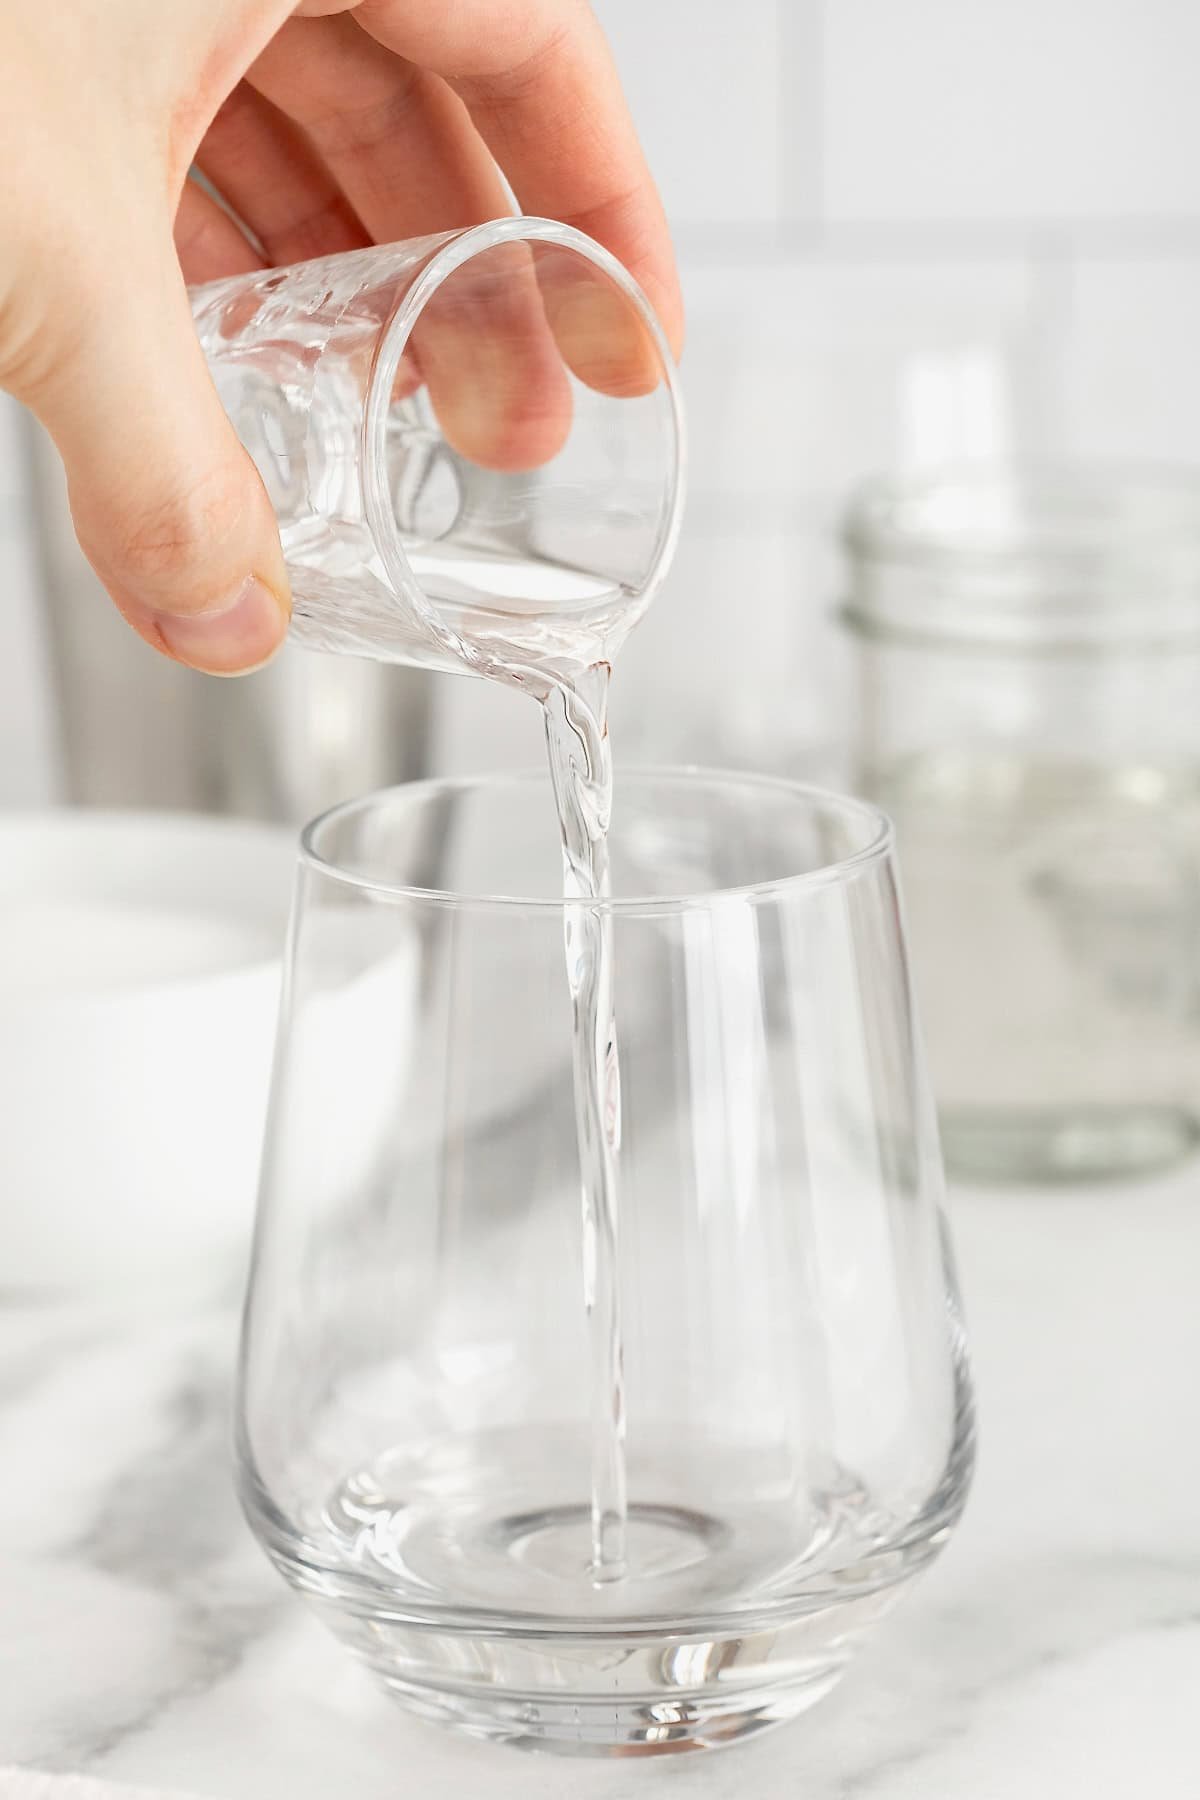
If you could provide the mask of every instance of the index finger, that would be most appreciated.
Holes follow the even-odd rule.
[[[465,0],[456,6],[430,6],[427,0],[364,0],[354,15],[370,34],[403,57],[441,75],[462,97],[475,125],[513,189],[523,211],[564,221],[598,240],[626,266],[653,303],[676,356],[682,345],[683,311],[677,271],[662,204],[639,143],[606,40],[591,7],[580,0]]]

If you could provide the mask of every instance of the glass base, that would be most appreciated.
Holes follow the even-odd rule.
[[[592,1635],[576,1631],[495,1627],[466,1631],[408,1624],[380,1611],[356,1614],[342,1596],[322,1595],[316,1608],[334,1633],[366,1663],[388,1691],[416,1714],[467,1735],[529,1749],[579,1756],[644,1756],[726,1746],[796,1717],[830,1693],[865,1638],[896,1601],[901,1583],[885,1589],[829,1603],[790,1620],[724,1627],[704,1635],[630,1623],[625,1630]]]
[[[947,1170],[951,1175],[967,1181],[1001,1184],[1062,1183],[1122,1179],[1168,1169],[1195,1153],[1200,1144],[1200,1120],[1184,1108],[1146,1106],[1037,1109],[949,1108],[941,1113],[941,1131]]]
[[[673,1447],[664,1430],[630,1463],[632,1491],[620,1570],[594,1568],[590,1510],[575,1497],[586,1489],[585,1430],[511,1426],[383,1452],[329,1488],[299,1534],[281,1517],[244,1467],[242,1497],[253,1531],[283,1574],[390,1692],[415,1711],[469,1735],[577,1755],[644,1755],[726,1745],[796,1716],[825,1696],[909,1581],[938,1554],[962,1508],[972,1465],[972,1419],[968,1390],[960,1381],[956,1427],[941,1480],[918,1515],[890,1518],[860,1477],[836,1467],[799,1502],[788,1464],[750,1446]]]
[[[797,1717],[826,1696],[914,1575],[931,1560],[948,1533],[948,1522],[929,1539],[881,1554],[873,1566],[848,1571],[759,1612],[706,1624],[695,1618],[606,1620],[603,1624],[463,1615],[451,1621],[415,1620],[410,1604],[339,1573],[314,1568],[274,1547],[271,1557],[332,1631],[403,1705],[425,1718],[472,1737],[573,1756],[647,1756],[726,1746]],[[694,1528],[679,1532],[652,1528],[659,1549],[697,1549]],[[541,1530],[539,1550],[546,1553],[552,1536]]]
[[[847,1659],[839,1655],[793,1679],[765,1681],[729,1691],[726,1681],[686,1692],[663,1685],[635,1698],[602,1698],[538,1691],[529,1697],[501,1689],[488,1693],[451,1691],[443,1681],[432,1687],[380,1670],[383,1685],[416,1715],[470,1737],[540,1752],[579,1757],[646,1757],[725,1747],[792,1720],[825,1697],[841,1678]],[[689,1657],[734,1675],[743,1640],[732,1638],[696,1644],[664,1639],[649,1657],[663,1665]],[[605,1646],[605,1656],[619,1662],[644,1656],[647,1648],[641,1641]]]

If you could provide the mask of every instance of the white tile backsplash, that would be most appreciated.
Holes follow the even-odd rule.
[[[752,0],[734,7],[722,0],[595,0],[594,8],[607,32],[640,136],[672,220],[682,225],[708,221],[775,222],[783,207],[781,113],[787,81],[790,103],[816,108],[818,70],[814,67],[796,71],[794,83],[782,62],[781,11],[814,16],[819,0]]]
[[[1130,261],[1081,258],[1069,273],[1063,320],[1060,374],[1063,448],[1072,454],[1200,464],[1200,257],[1176,255]]]
[[[771,768],[818,778],[828,773],[830,741],[838,735],[841,697],[832,673],[836,662],[832,618],[837,593],[828,522],[824,517],[763,518],[735,529],[699,506],[689,513],[671,576],[622,653],[614,678],[611,717],[616,757],[627,762],[686,761]]]
[[[690,335],[683,363],[683,386],[688,409],[692,492],[699,504],[728,511],[840,495],[863,475],[897,463],[912,466],[963,457],[994,456],[1031,441],[1039,372],[1046,353],[1033,268],[1023,258],[876,260],[810,255],[756,266],[685,268]]]
[[[1195,98],[1200,52],[1200,10],[1189,0],[910,0],[908,4],[881,4],[879,0],[827,0],[823,13],[822,158],[825,214],[830,221],[1017,221],[1035,224],[1200,216],[1200,117]]]
[[[446,776],[474,775],[494,770],[509,771],[541,767],[546,760],[539,708],[526,695],[487,680],[438,674],[433,680],[433,740],[430,752],[431,772]]]

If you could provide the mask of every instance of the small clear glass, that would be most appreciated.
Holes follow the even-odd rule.
[[[668,565],[679,525],[683,476],[682,416],[671,353],[649,302],[619,262],[583,234],[550,220],[508,218],[470,229],[218,281],[190,292],[199,337],[225,408],[259,470],[277,515],[293,591],[295,635],[308,645],[520,682],[525,664],[541,670],[565,653],[577,663],[608,661],[650,601]]]
[[[625,774],[611,837],[613,900],[563,902],[560,855],[543,777],[414,784],[343,806],[310,826],[303,841],[239,1384],[240,1489],[251,1526],[277,1567],[394,1694],[421,1713],[476,1735],[568,1751],[637,1754],[724,1743],[796,1715],[825,1694],[904,1587],[944,1544],[964,1502],[972,1458],[972,1396],[944,1222],[939,1147],[913,1022],[888,823],[870,807],[778,781],[687,772]],[[569,906],[602,908],[612,920],[621,1065],[618,1262],[628,1503],[624,1574],[600,1580],[592,1561],[591,1478],[598,1368],[589,1329],[563,925]]]
[[[905,874],[915,962],[948,1163],[956,1174],[992,1180],[1069,1180],[1133,1174],[1177,1162],[1200,1143],[1200,479],[1182,472],[1037,465],[968,468],[870,485],[855,502],[846,527],[853,574],[846,616],[854,636],[861,685],[858,785],[895,818]]]

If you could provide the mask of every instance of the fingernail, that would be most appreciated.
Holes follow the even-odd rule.
[[[657,350],[644,324],[624,295],[582,282],[548,296],[547,313],[560,352],[579,379],[592,389],[619,397],[635,397],[655,391],[663,375]]]
[[[288,621],[285,606],[265,583],[250,575],[226,607],[192,615],[157,614],[154,621],[163,643],[173,656],[192,667],[208,673],[229,675],[249,672],[265,664],[278,649],[286,633]]]

